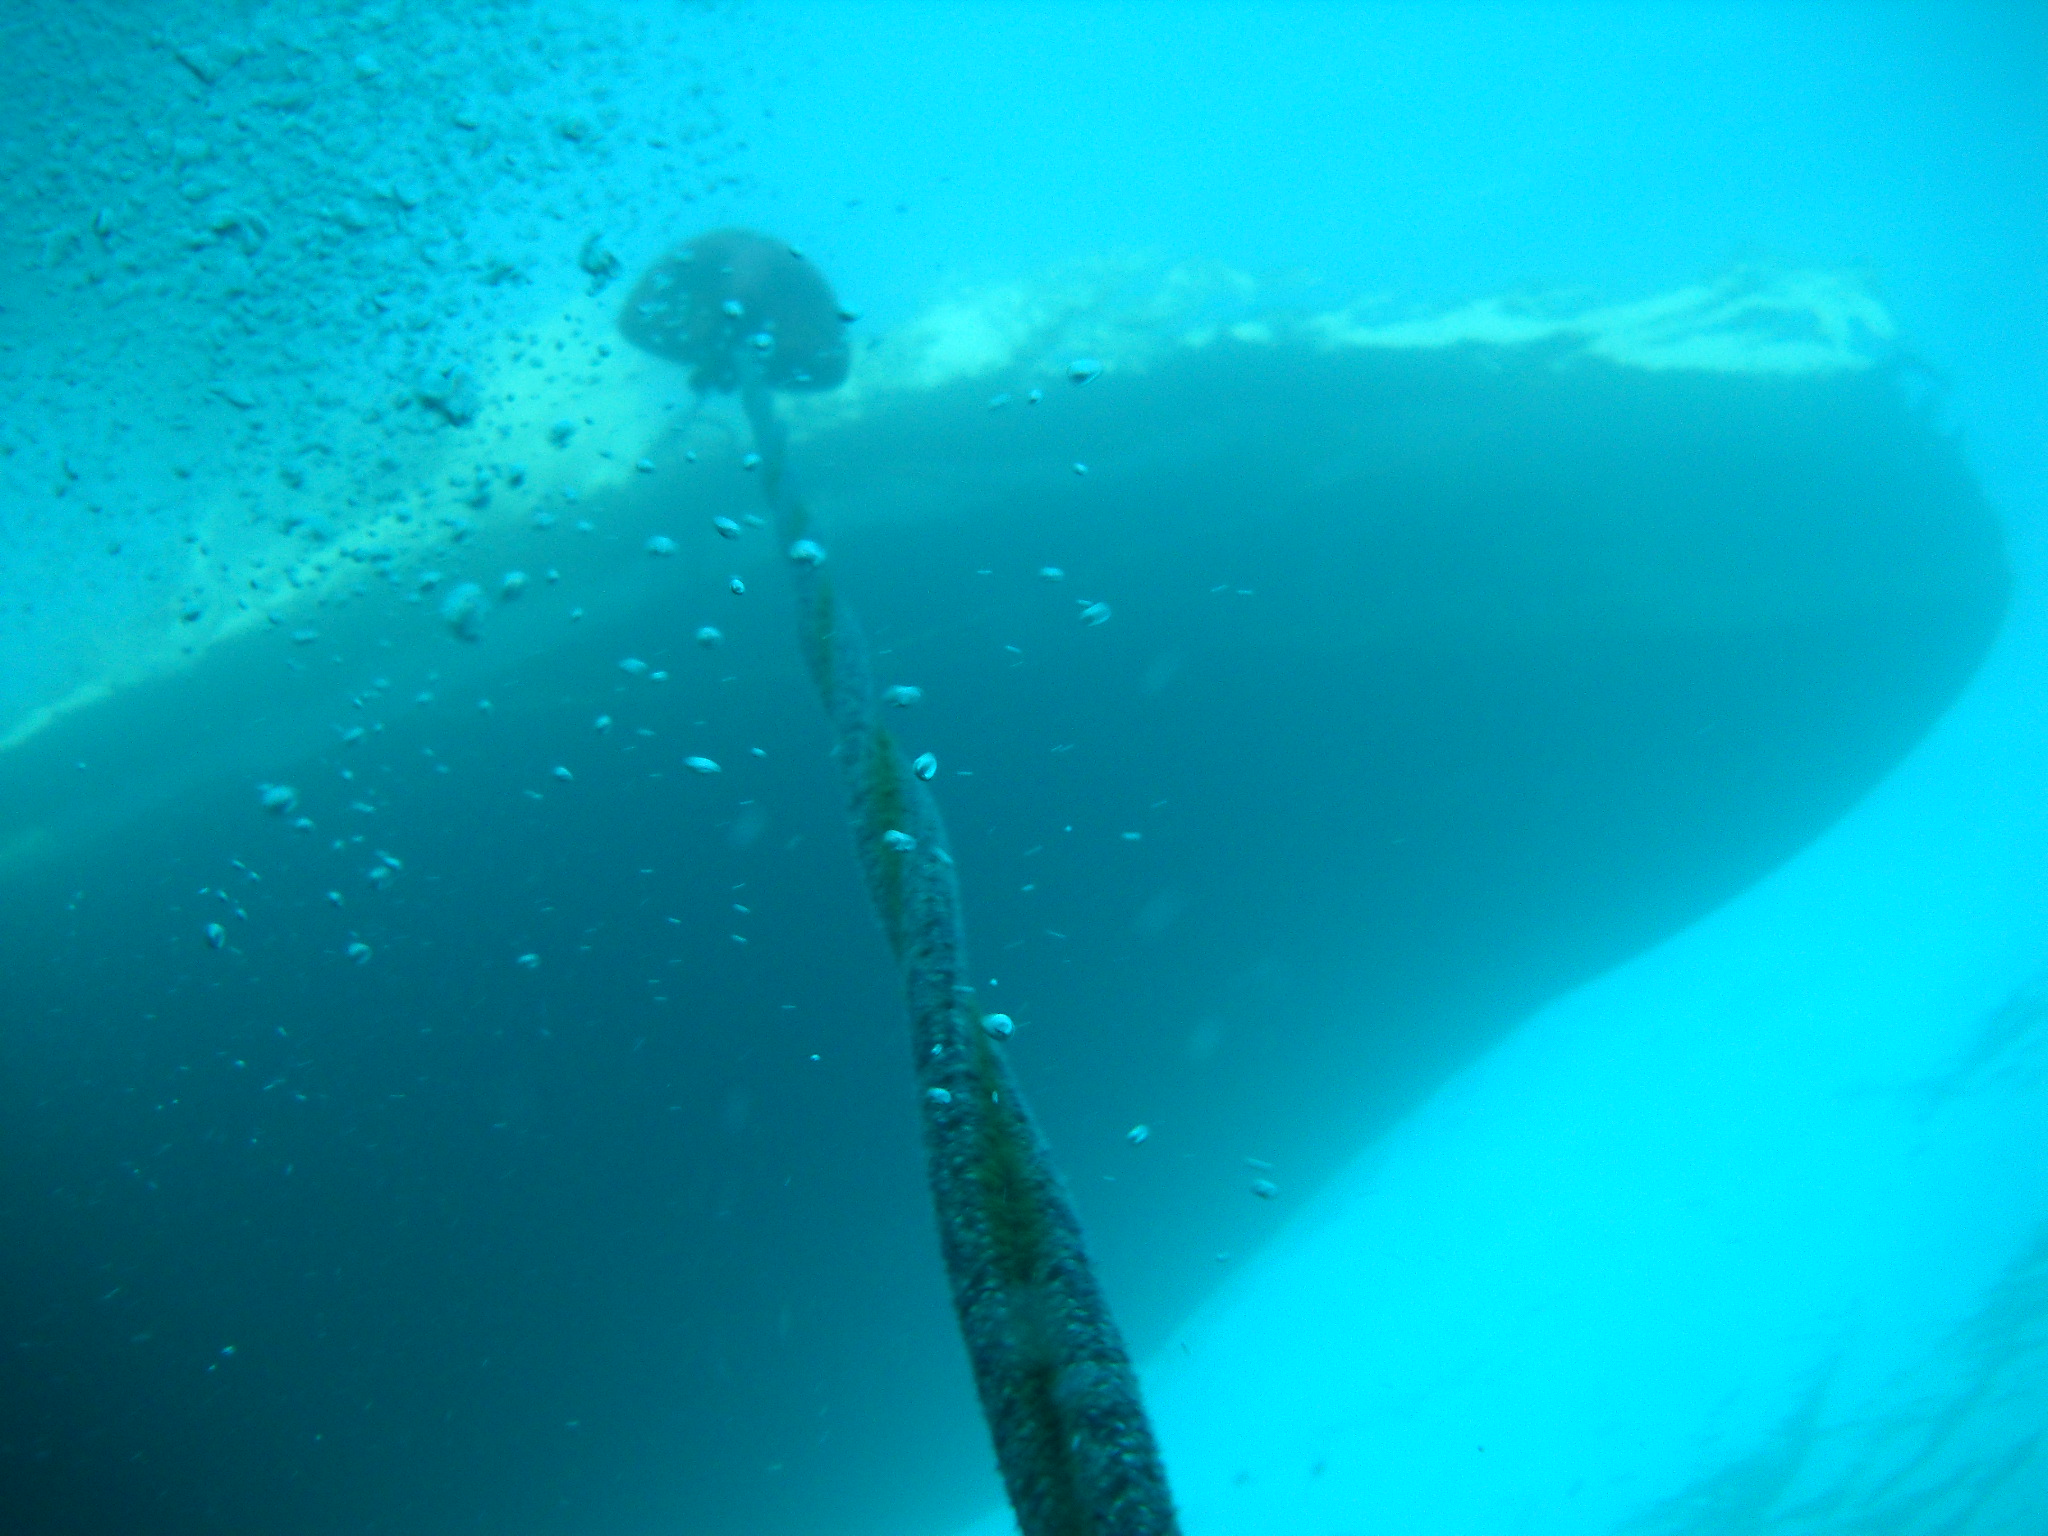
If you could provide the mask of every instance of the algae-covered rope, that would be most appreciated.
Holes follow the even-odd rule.
[[[1168,1536],[1177,1529],[1168,1486],[1127,1353],[1093,1275],[1071,1203],[966,978],[958,883],[936,802],[880,720],[866,646],[854,618],[837,602],[788,465],[786,432],[769,388],[755,380],[742,389],[766,494],[795,576],[803,651],[834,730],[849,792],[850,821],[871,897],[900,967],[909,1011],[930,1185],[954,1304],[1005,1484],[1023,1536]]]

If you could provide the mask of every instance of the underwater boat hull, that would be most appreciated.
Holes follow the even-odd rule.
[[[104,1471],[108,1508],[227,1486],[247,1508],[446,1514],[437,1487],[490,1485],[498,1514],[540,1530],[572,1489],[577,1527],[690,1511],[699,1526],[800,1531],[825,1507],[896,1528],[966,1515],[995,1494],[918,1187],[915,1107],[889,967],[848,857],[826,737],[807,698],[774,549],[707,531],[759,505],[752,477],[706,452],[699,479],[652,477],[583,506],[618,549],[573,627],[544,592],[496,608],[472,646],[393,593],[330,613],[315,647],[246,634],[177,674],[66,717],[0,761],[14,855],[7,901],[6,1296],[101,1363],[60,1383],[9,1357],[9,1412],[81,1447],[111,1400],[143,1405],[95,1450],[23,1477],[58,1504]],[[1879,367],[1791,375],[1639,368],[1558,347],[1347,348],[1222,337],[991,411],[987,376],[877,396],[803,426],[796,449],[838,584],[868,625],[881,682],[924,689],[897,734],[936,757],[982,997],[1020,1021],[1012,1053],[1081,1210],[1108,1292],[1141,1358],[1361,1148],[1535,1008],[1709,913],[1816,837],[1881,779],[1958,695],[2000,623],[2007,583],[1999,531],[1955,448]],[[195,1410],[175,1352],[114,1347],[137,1330],[197,1348],[229,1323],[269,1374]],[[505,525],[470,537],[465,569],[545,568],[567,535]],[[107,1271],[151,1277],[155,1321],[146,1331],[67,1301]],[[257,781],[295,783],[320,831],[303,838],[256,805]],[[365,743],[334,730],[370,670],[393,676]],[[199,887],[229,889],[251,917],[207,952]],[[694,523],[703,555],[650,561],[640,543]],[[346,1440],[348,1476],[289,1451],[319,1433]],[[145,1472],[173,1442],[192,1483],[163,1496]],[[673,671],[665,695],[616,667],[629,654]],[[700,655],[688,635],[715,612],[728,643]],[[715,780],[679,768],[686,750],[726,764]],[[433,706],[399,707],[434,669]],[[378,848],[404,869],[367,883]],[[565,1419],[614,1429],[564,1441]]]

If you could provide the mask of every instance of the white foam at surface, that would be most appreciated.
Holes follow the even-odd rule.
[[[1523,346],[1563,342],[1592,356],[1646,371],[1693,370],[1743,374],[1815,374],[1861,369],[1881,357],[1898,338],[1895,324],[1876,295],[1854,274],[1826,271],[1769,271],[1741,268],[1713,281],[1622,304],[1583,306],[1540,297],[1487,299],[1440,315],[1399,321],[1375,321],[1358,313],[1318,317],[1311,330],[1331,347],[1435,348],[1469,344]]]

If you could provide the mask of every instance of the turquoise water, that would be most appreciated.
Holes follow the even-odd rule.
[[[2042,552],[2048,35],[2031,9],[501,5],[17,6],[6,18],[0,292],[0,914],[0,1531],[1002,1532],[1013,1528],[940,1265],[901,990],[863,884],[750,424],[619,320],[644,274],[710,229],[758,229],[821,273],[846,313],[847,381],[816,390],[765,343],[822,568],[860,622],[904,757],[927,752],[959,882],[971,981],[1038,1118],[1134,1360],[1188,1533],[2023,1533],[2048,1501],[2048,1202],[2041,1190],[2048,914]],[[727,381],[758,365],[746,307],[717,341]]]

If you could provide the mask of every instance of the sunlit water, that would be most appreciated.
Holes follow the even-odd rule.
[[[2026,1533],[2048,1502],[2048,1204],[2041,1192],[2048,960],[2041,516],[2048,31],[2014,11],[503,5],[443,18],[416,7],[19,5],[5,27],[0,576],[0,1214],[0,1529],[19,1531],[999,1532],[1010,1528],[932,1238],[901,999],[860,881],[745,418],[620,333],[620,303],[656,260],[709,228],[754,227],[802,250],[853,316],[848,382],[781,401],[838,593],[860,613],[905,751],[933,754],[983,1007],[998,1008],[1141,1373],[1189,1533]]]

